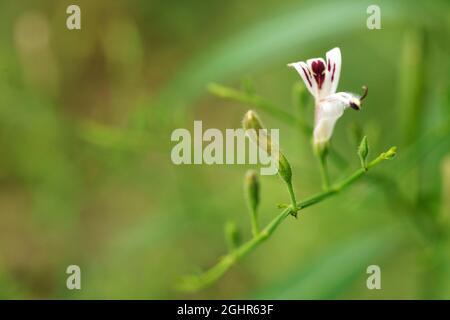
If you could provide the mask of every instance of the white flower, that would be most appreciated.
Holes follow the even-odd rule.
[[[322,144],[328,142],[331,137],[335,123],[342,116],[345,109],[349,107],[359,111],[361,107],[361,102],[367,94],[367,87],[363,87],[364,91],[363,96],[345,92],[336,92],[339,80],[341,68],[341,53],[339,48],[334,48],[326,53],[326,62],[321,58],[315,58],[307,60],[306,63],[302,61],[288,64],[288,66],[295,68],[302,78],[306,86],[315,99],[315,116],[314,139],[314,144]]]

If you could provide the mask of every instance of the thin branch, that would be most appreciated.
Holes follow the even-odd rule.
[[[303,133],[310,135],[313,129],[306,123],[280,108],[277,107],[260,96],[255,94],[246,93],[239,90],[214,83],[213,83],[208,86],[208,90],[213,94],[219,97],[239,102],[256,108],[264,111],[276,118],[281,120],[292,125],[298,126]]]

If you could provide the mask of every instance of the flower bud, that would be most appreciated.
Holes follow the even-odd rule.
[[[253,110],[249,110],[245,115],[243,119],[243,127],[246,131],[247,130],[253,129],[258,133],[259,130],[264,128],[257,114]]]
[[[271,138],[255,111],[250,110],[244,115],[243,122],[243,128],[248,131],[253,131],[247,134],[249,139],[256,143],[258,147],[262,149],[266,152],[268,156],[272,156],[272,150],[278,147],[276,145],[275,148],[272,144]]]
[[[288,161],[282,153],[280,151],[279,156],[278,162],[279,166],[278,169],[278,173],[280,176],[286,183],[291,184],[292,178],[292,172],[291,167]]]
[[[362,139],[360,144],[358,148],[358,155],[359,157],[361,162],[361,166],[365,169],[367,169],[366,163],[367,155],[368,157],[369,148],[368,143],[367,136],[364,136]]]
[[[274,143],[262,124],[262,123],[255,111],[249,110],[245,115],[243,121],[243,128],[246,130],[255,130],[256,136],[257,141],[253,141],[261,148],[271,157],[277,162],[278,168],[278,173],[282,179],[286,182],[290,184],[291,182],[292,173],[290,165],[288,161],[284,155],[279,151],[279,146]]]
[[[251,141],[253,142],[269,156],[271,156],[272,146],[272,142],[270,136],[267,132],[257,114],[253,110],[249,110],[244,116],[242,123],[244,131],[246,129],[246,134]]]
[[[381,157],[386,160],[390,160],[391,159],[395,156],[397,151],[397,147],[395,146],[393,147],[392,147],[386,152],[381,154]]]

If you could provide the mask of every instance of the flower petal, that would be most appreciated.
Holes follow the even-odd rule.
[[[301,61],[289,64],[288,66],[294,67],[300,75],[308,89],[317,101],[326,97],[336,92],[340,76],[341,66],[341,54],[340,49],[336,47],[326,53],[326,61],[321,58],[315,58],[309,59],[305,62]]]
[[[311,94],[312,94],[316,99],[318,95],[317,85],[313,77],[312,71],[306,63],[302,61],[297,62],[288,64],[289,67],[294,67],[300,75]]]
[[[344,111],[347,106],[345,103],[344,99],[331,99],[329,100],[324,100],[316,105],[315,123],[314,134],[314,143],[322,143],[327,142],[331,138],[336,121],[343,115]]]
[[[327,62],[327,67],[324,88],[322,97],[332,94],[336,92],[339,81],[342,62],[340,49],[337,47],[327,52],[326,56]]]

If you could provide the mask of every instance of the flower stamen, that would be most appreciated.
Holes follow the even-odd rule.
[[[364,91],[363,94],[359,100],[361,101],[364,100],[364,97],[365,99],[368,93],[368,87],[364,85],[363,87],[362,85],[362,90]]]

